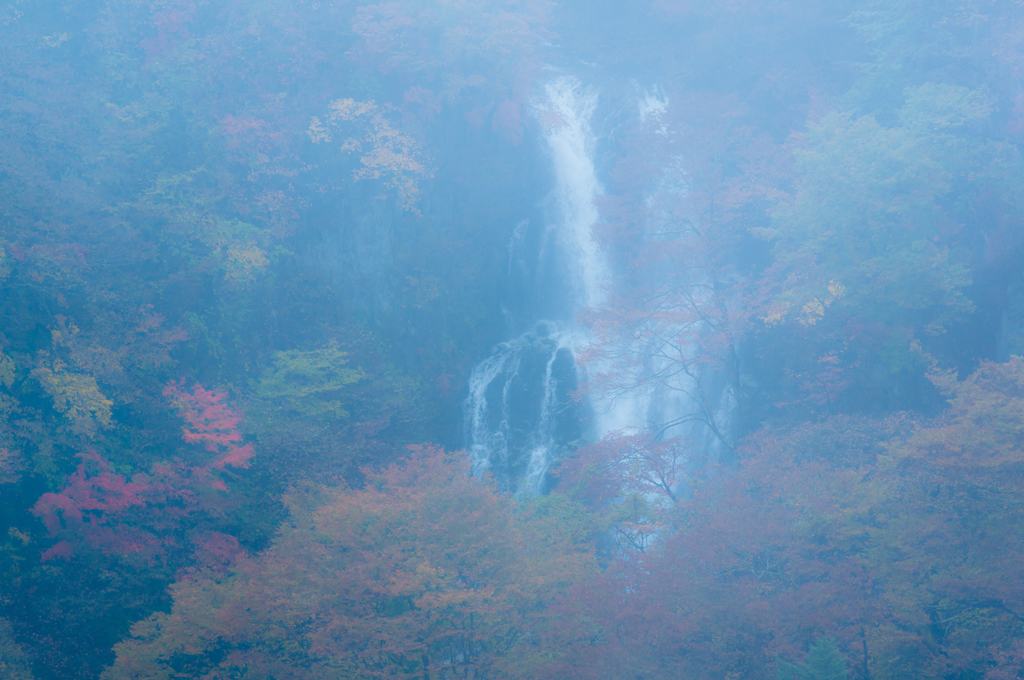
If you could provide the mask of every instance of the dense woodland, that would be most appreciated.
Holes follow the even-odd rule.
[[[1024,6],[1017,0],[706,0],[395,0],[0,0],[0,676],[20,680],[420,678],[772,679],[1024,678],[1024,59]],[[698,393],[692,418],[715,445],[640,427],[567,447],[548,494],[515,496],[470,473],[460,414],[471,369],[510,332],[506,317],[537,303],[505,275],[515,225],[536,215],[551,181],[541,133],[561,122],[537,113],[538,89],[555,74],[568,72],[600,95],[593,119],[603,191],[593,232],[613,272],[604,301],[578,315],[594,341],[579,355],[578,419],[589,399],[668,384],[675,375],[726,375],[736,414],[725,429]]]

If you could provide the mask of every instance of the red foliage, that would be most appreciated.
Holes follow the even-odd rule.
[[[164,396],[170,397],[190,427],[183,428],[182,439],[189,443],[202,444],[206,451],[218,454],[216,458],[208,464],[207,469],[221,469],[228,466],[247,468],[254,453],[251,443],[239,447],[242,437],[237,428],[242,419],[242,415],[224,402],[227,393],[208,390],[197,384],[191,394],[183,390],[181,383],[171,382],[164,391]]]
[[[590,503],[608,502],[625,494],[638,493],[650,496],[658,496],[674,502],[685,477],[685,466],[689,449],[681,439],[657,441],[648,432],[635,435],[614,434],[596,443],[586,446],[560,468],[559,473],[563,480],[576,488],[576,492]]]
[[[649,500],[674,501],[661,509],[655,537],[643,550],[623,551],[599,580],[578,586],[565,619],[586,624],[561,630],[570,651],[564,664],[553,667],[550,678],[563,673],[582,678],[632,677],[771,678],[774,655],[798,659],[806,643],[823,634],[835,636],[849,653],[862,645],[862,627],[882,624],[890,618],[885,603],[876,598],[875,576],[859,557],[847,501],[875,458],[878,439],[898,429],[898,423],[873,424],[839,419],[829,424],[786,435],[764,432],[740,449],[744,461],[740,469],[719,467],[684,485],[685,451],[678,442],[649,443],[638,437],[613,438],[583,452],[593,463],[568,467],[566,477],[577,482],[593,502],[606,503],[613,520],[620,522],[631,495],[614,490],[626,489]],[[694,487],[690,498],[683,490]]]
[[[691,449],[683,439],[657,441],[648,432],[635,435],[614,434],[583,448],[557,471],[561,479],[573,489],[573,493],[595,508],[601,508],[620,550],[631,553],[645,551],[660,532],[664,532],[670,511],[687,484],[686,467]]]
[[[351,53],[358,60],[375,67],[385,74],[395,74],[418,84],[405,92],[405,103],[420,105],[424,120],[430,120],[440,109],[442,101],[449,104],[471,104],[466,119],[475,127],[481,127],[490,115],[493,128],[513,143],[518,143],[522,133],[521,107],[527,104],[532,78],[541,68],[539,49],[542,42],[552,37],[547,25],[553,4],[538,0],[517,0],[499,3],[472,1],[443,5],[433,2],[388,2],[359,6],[350,25],[358,40]]]
[[[200,465],[189,465],[180,460],[156,465],[149,474],[137,473],[129,479],[113,470],[108,460],[95,451],[79,454],[82,461],[60,492],[43,494],[31,511],[44,522],[51,536],[59,541],[43,554],[43,561],[57,557],[69,559],[81,548],[99,550],[107,554],[132,555],[151,561],[164,554],[168,547],[177,543],[175,536],[185,518],[201,510],[211,511],[216,503],[216,491],[227,491],[227,486],[217,472],[228,466],[247,467],[254,452],[251,444],[241,445],[242,438],[237,428],[243,417],[225,402],[226,394],[205,389],[197,384],[191,393],[184,391],[179,383],[171,383],[164,391],[165,396],[171,397],[187,423],[181,438],[191,444],[202,444],[205,451],[216,454]]]
[[[155,37],[142,40],[139,45],[147,52],[147,62],[158,56],[178,41],[189,37],[188,24],[192,22],[195,11],[195,3],[191,0],[172,1],[164,5],[164,9],[153,15],[153,24],[157,32]]]
[[[992,654],[997,665],[986,673],[983,680],[1016,680],[1021,677],[1024,672],[1024,640],[1015,640],[1009,650],[1003,650],[996,648],[992,648]]]
[[[1004,364],[984,363],[962,382],[952,373],[932,373],[932,379],[950,400],[949,409],[935,421],[916,423],[903,416],[880,420],[838,417],[784,431],[763,429],[739,446],[740,466],[714,469],[693,484],[693,497],[673,490],[683,476],[675,443],[653,443],[637,437],[614,437],[580,451],[585,460],[567,464],[563,475],[621,537],[632,531],[631,550],[619,550],[608,571],[593,583],[579,585],[565,619],[586,624],[563,628],[573,677],[689,677],[771,677],[773,656],[794,659],[819,635],[835,637],[845,655],[874,677],[955,677],[986,672],[995,657],[999,664],[988,677],[1015,677],[1020,665],[1017,643],[1024,593],[1020,579],[1008,578],[1024,560],[1021,492],[1024,478],[1024,361],[1016,357]]]
[[[136,474],[130,482],[122,475],[113,473],[108,462],[94,450],[79,456],[82,460],[75,473],[69,477],[65,487],[58,493],[46,493],[33,505],[32,512],[43,521],[52,537],[63,539],[41,555],[44,561],[58,557],[69,559],[75,554],[75,547],[85,546],[110,554],[124,554],[141,553],[150,560],[164,551],[156,532],[158,526],[143,528],[138,524],[139,514],[133,510],[160,507],[163,515],[161,525],[174,516],[180,517],[191,510],[194,503],[194,493],[183,485],[180,477],[168,468],[159,469],[154,475]],[[178,501],[174,507],[163,507],[172,501]]]
[[[209,531],[202,534],[193,541],[195,546],[194,561],[195,567],[180,573],[183,576],[195,577],[199,573],[223,573],[241,557],[245,552],[236,537],[216,531]]]

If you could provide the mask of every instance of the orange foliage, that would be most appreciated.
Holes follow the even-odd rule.
[[[133,638],[117,646],[118,659],[106,679],[167,677],[173,663],[194,678],[225,677],[245,666],[250,674],[295,678],[344,677],[375,678],[428,678],[498,671],[505,677],[528,677],[531,668],[555,654],[544,634],[554,619],[552,603],[592,567],[588,548],[573,531],[577,521],[570,507],[555,503],[525,508],[470,476],[465,454],[415,447],[409,460],[379,473],[369,472],[365,490],[310,487],[291,496],[293,522],[264,554],[239,560],[230,578],[201,573],[174,585],[175,605],[169,614],[159,613],[134,627]]]

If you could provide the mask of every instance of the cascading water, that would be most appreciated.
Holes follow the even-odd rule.
[[[465,428],[475,474],[493,473],[504,489],[518,493],[538,493],[545,489],[547,471],[558,452],[576,444],[580,437],[578,421],[570,394],[576,389],[576,375],[569,334],[557,331],[554,325],[542,323],[533,331],[498,346],[490,357],[476,367],[471,376],[465,410]]]
[[[594,139],[588,123],[596,102],[596,94],[586,90],[573,78],[558,78],[545,87],[543,98],[535,104],[535,115],[543,128],[556,179],[537,259],[538,276],[543,276],[545,267],[558,267],[563,273],[561,290],[544,290],[541,294],[558,300],[547,307],[560,310],[560,318],[538,322],[535,328],[497,347],[471,374],[464,414],[464,432],[476,475],[491,471],[503,487],[518,493],[536,493],[544,491],[549,467],[566,450],[578,445],[580,434],[577,410],[571,394],[576,388],[576,370],[573,352],[581,343],[581,335],[572,322],[578,310],[600,303],[607,280],[605,262],[590,232],[599,215],[593,200],[600,190],[593,161]],[[525,272],[519,250],[526,225],[519,224],[510,244],[509,275],[515,266]]]
[[[545,98],[537,107],[537,115],[545,129],[545,139],[550,152],[556,179],[554,219],[549,222],[549,230],[554,230],[557,236],[556,241],[566,262],[569,275],[568,297],[570,317],[583,308],[595,306],[603,300],[608,278],[606,261],[592,235],[592,228],[600,216],[593,200],[601,191],[593,160],[595,141],[589,123],[597,100],[596,93],[583,90],[576,80],[562,77],[545,87]]]
[[[543,493],[548,485],[548,471],[558,459],[579,445],[585,434],[581,432],[579,406],[572,396],[577,384],[576,351],[591,342],[586,332],[574,323],[579,311],[603,303],[610,280],[609,265],[591,231],[600,216],[594,201],[602,190],[594,163],[595,139],[589,123],[597,102],[597,93],[583,88],[575,79],[564,77],[549,82],[533,112],[543,130],[556,182],[548,206],[545,228],[537,246],[535,274],[541,280],[545,268],[557,267],[563,274],[545,279],[560,282],[557,286],[539,286],[549,309],[557,309],[556,318],[538,322],[535,328],[497,347],[488,358],[474,368],[469,381],[469,393],[464,406],[464,432],[475,474],[493,473],[503,488],[516,493]],[[695,406],[694,394],[700,389],[702,378],[680,373],[666,383],[622,391],[614,396],[591,396],[587,406],[593,417],[584,438],[597,439],[613,431],[648,429],[666,436],[693,435],[702,408],[709,418],[723,420],[731,409],[731,397],[720,387],[713,389],[715,403]],[[511,240],[508,273],[528,271],[521,248],[528,225],[521,222]],[[655,115],[661,111],[646,98],[636,105],[638,116]],[[644,370],[661,371],[657,357]],[[704,429],[702,447],[714,448]],[[615,366],[591,366],[591,370],[616,370]]]

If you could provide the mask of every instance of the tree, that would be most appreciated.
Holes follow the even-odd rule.
[[[804,663],[789,663],[780,661],[777,676],[777,680],[846,680],[848,676],[846,665],[846,660],[837,648],[834,639],[825,637],[820,637],[812,644]]]
[[[81,548],[98,549],[105,553],[151,561],[167,558],[167,548],[181,549],[176,538],[187,516],[201,510],[216,511],[216,493],[228,490],[220,475],[226,467],[246,468],[254,452],[251,444],[241,445],[241,436],[237,429],[241,416],[224,401],[226,394],[207,390],[197,384],[190,394],[177,383],[171,383],[165,390],[188,424],[183,430],[182,439],[190,444],[202,444],[206,452],[215,455],[191,465],[181,460],[158,463],[149,471],[136,473],[130,480],[112,470],[109,461],[94,450],[80,454],[81,463],[61,491],[42,494],[31,511],[44,522],[51,538],[58,541],[42,554],[43,561],[55,558],[71,559]]]
[[[400,74],[403,81],[416,83],[404,91],[403,98],[408,111],[429,119],[438,113],[443,104],[459,108],[471,126],[479,128],[490,118],[493,129],[516,145],[521,140],[524,116],[521,112],[531,94],[531,80],[542,67],[540,46],[553,36],[547,26],[553,3],[534,0],[475,0],[442,6],[425,0],[413,0],[408,2],[368,4],[358,8],[352,22],[352,31],[359,38],[353,51],[357,61],[373,65],[382,74]]]
[[[357,102],[351,99],[332,101],[326,121],[329,128],[317,117],[313,117],[308,133],[313,143],[331,142],[330,130],[340,127],[347,136],[340,145],[343,152],[360,154],[360,166],[352,171],[355,180],[382,180],[385,188],[396,192],[399,205],[405,210],[418,212],[415,206],[420,192],[419,183],[434,176],[430,162],[415,139],[401,132],[389,119],[389,115],[394,113],[393,108],[371,102]]]
[[[1024,643],[1017,639],[1008,650],[993,647],[992,651],[996,666],[987,671],[983,680],[1014,680],[1019,677],[1024,669]]]
[[[0,673],[9,680],[33,680],[30,661],[23,649],[14,639],[12,627],[6,619],[0,619]]]
[[[874,118],[835,111],[810,124],[796,151],[796,168],[800,178],[791,198],[782,201],[772,210],[772,225],[755,231],[772,244],[773,261],[760,278],[763,300],[758,315],[765,326],[763,344],[767,351],[774,342],[788,343],[786,361],[774,362],[795,377],[794,390],[806,392],[808,378],[821,372],[813,363],[829,356],[835,369],[843,373],[848,395],[831,406],[849,408],[862,401],[890,407],[922,406],[924,389],[902,385],[923,383],[927,365],[914,348],[915,340],[931,346],[976,308],[965,292],[972,279],[963,245],[973,238],[969,231],[980,227],[974,215],[981,205],[989,205],[1007,220],[1018,220],[1022,205],[1018,187],[1004,178],[1017,176],[1023,168],[1005,143],[982,138],[982,130],[993,111],[993,101],[985,90],[930,83],[908,89],[895,125],[885,127]]]
[[[570,672],[584,678],[680,677],[707,678],[725,677],[772,678],[772,656],[797,657],[820,635],[833,635],[845,652],[862,646],[862,626],[880,626],[890,619],[889,604],[875,597],[875,573],[862,559],[865,539],[857,490],[862,479],[874,469],[884,441],[909,431],[908,423],[899,419],[881,422],[841,417],[787,431],[762,431],[739,445],[740,467],[714,466],[701,473],[687,467],[676,502],[660,512],[656,539],[642,551],[618,551],[605,574],[591,583],[581,583],[566,607],[583,625],[563,631],[569,651],[565,664],[551,668],[549,678]],[[612,517],[632,500],[607,491],[594,508],[600,517]],[[589,469],[594,478],[583,489],[604,488],[599,464]],[[639,485],[650,472],[645,468],[633,468]],[[618,476],[615,467],[606,484]]]
[[[775,264],[770,276],[781,283],[765,316],[769,324],[791,318],[808,327],[817,323],[834,303],[863,318],[870,316],[893,325],[897,314],[921,316],[914,329],[938,334],[951,319],[972,309],[962,290],[969,280],[963,264],[951,260],[948,243],[962,219],[946,207],[945,197],[952,191],[969,191],[1004,171],[1004,151],[992,143],[980,149],[965,138],[992,112],[985,93],[955,87],[930,84],[910,91],[897,128],[885,129],[869,116],[856,119],[834,112],[809,128],[807,149],[798,153],[797,167],[803,177],[793,200],[776,208],[773,227],[760,233],[774,240]]]
[[[871,539],[861,557],[878,579],[892,616],[892,625],[879,627],[867,637],[877,664],[872,671],[884,677],[914,671],[934,676],[979,670],[988,663],[990,644],[1008,645],[1020,635],[1024,590],[1018,581],[1004,577],[1024,556],[1020,494],[1024,472],[1024,361],[1017,357],[1004,364],[984,362],[961,382],[953,373],[934,372],[931,377],[949,400],[949,411],[931,422],[922,422],[910,436],[893,441],[879,460],[871,486],[865,485],[858,495],[868,513]]]
[[[466,456],[417,446],[408,460],[377,473],[368,471],[366,489],[307,487],[289,496],[293,518],[268,550],[254,557],[241,556],[227,575],[197,573],[173,586],[175,603],[170,613],[158,613],[133,627],[133,637],[117,646],[117,661],[103,676],[108,679],[158,677],[214,678],[241,671],[285,677],[429,678],[469,673],[479,676],[530,677],[531,669],[559,652],[547,639],[560,593],[591,570],[592,558],[582,532],[586,525],[578,510],[563,500],[551,499],[524,507],[470,476]]]
[[[614,536],[617,550],[633,553],[643,553],[670,529],[673,507],[688,491],[688,476],[695,448],[692,443],[679,439],[657,441],[648,432],[630,436],[618,434],[605,437],[601,441],[582,447],[560,466],[557,473],[562,487],[569,493],[585,501]]]
[[[758,264],[752,261],[750,228],[762,224],[766,209],[778,199],[787,161],[782,150],[749,122],[743,105],[736,97],[686,91],[673,93],[663,110],[653,109],[631,139],[627,154],[616,165],[615,177],[618,194],[602,201],[603,220],[594,228],[614,265],[614,281],[608,301],[585,315],[595,341],[580,358],[588,368],[591,389],[612,404],[616,399],[652,395],[662,403],[673,403],[667,418],[639,425],[670,436],[705,431],[727,453],[736,440],[721,416],[723,403],[742,398],[737,378],[736,346],[750,329],[749,272]]]
[[[422,383],[399,370],[389,359],[386,346],[375,336],[357,327],[342,329],[336,338],[319,348],[286,350],[272,354],[247,403],[247,429],[263,451],[274,451],[276,455],[264,458],[261,468],[267,476],[261,483],[277,485],[282,491],[297,480],[339,478],[356,480],[361,478],[360,467],[389,463],[406,445],[424,439],[423,422],[431,411]]]

